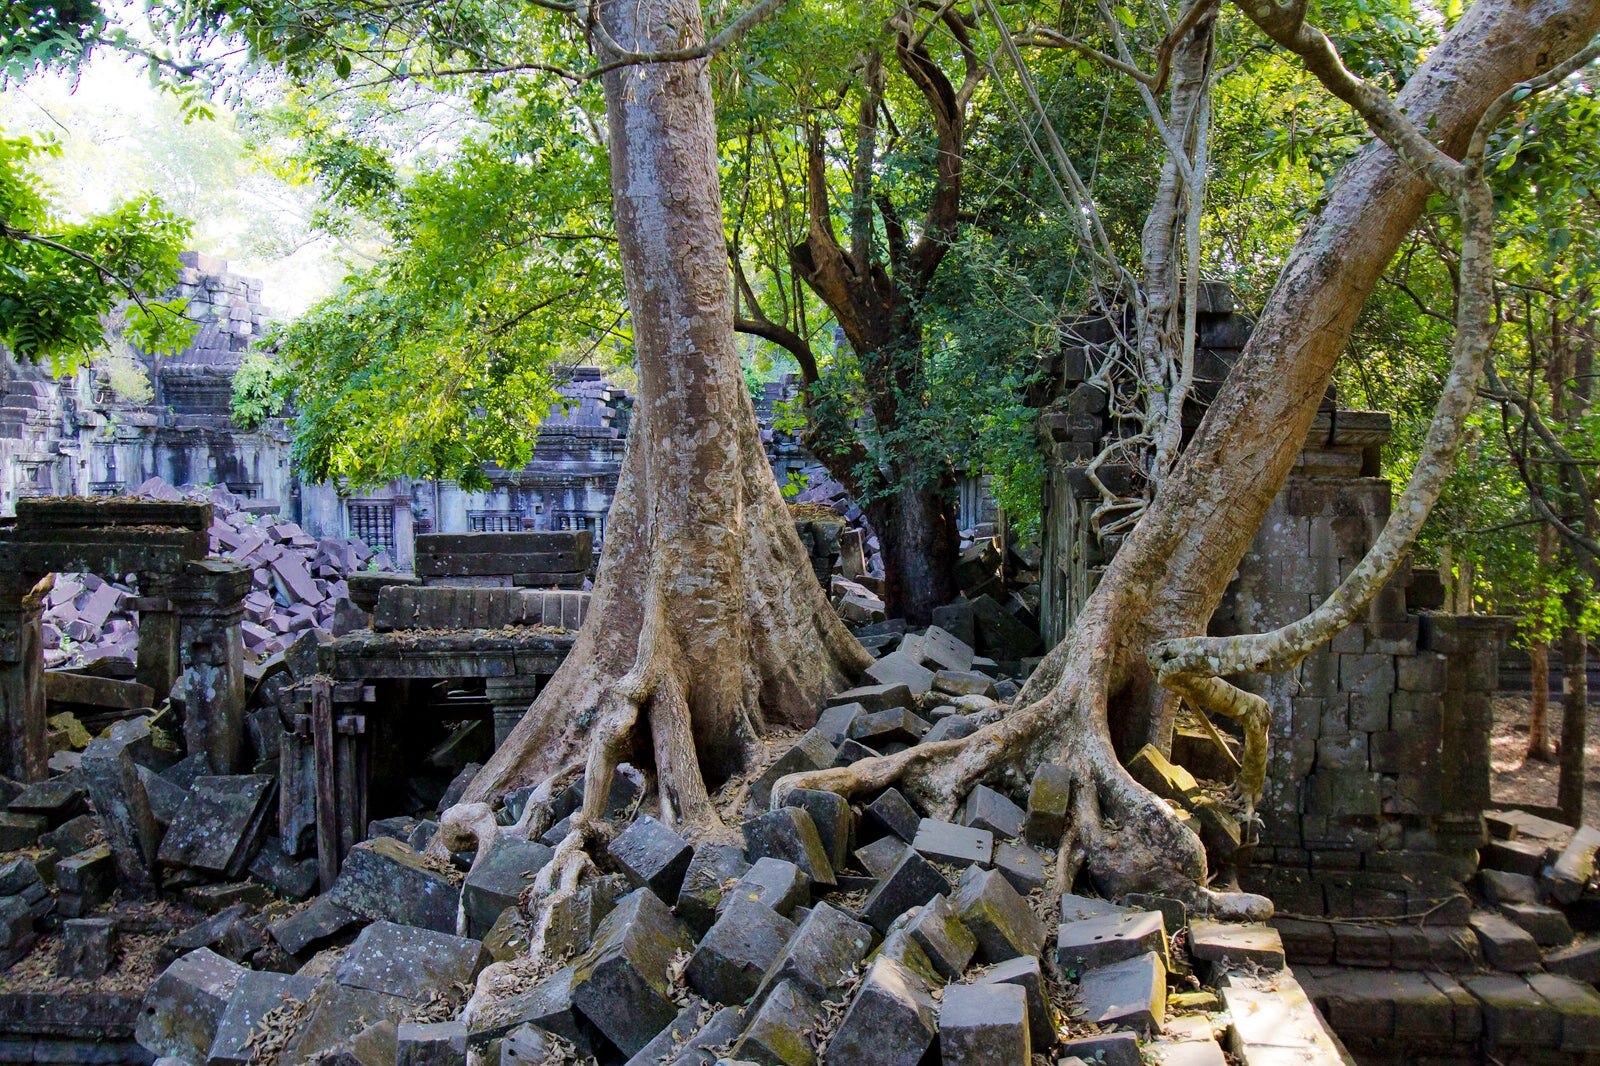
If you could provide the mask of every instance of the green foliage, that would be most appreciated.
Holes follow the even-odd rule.
[[[285,362],[266,353],[257,351],[247,355],[234,375],[230,408],[233,420],[242,429],[248,431],[257,429],[269,419],[283,414],[293,398],[293,377]]]
[[[0,135],[0,341],[24,360],[50,359],[63,369],[72,366],[101,347],[105,335],[102,317],[115,311],[134,293],[161,293],[176,282],[180,265],[178,256],[188,237],[189,224],[168,212],[156,196],[133,199],[79,222],[67,223],[58,218],[50,192],[31,170],[36,158],[55,149],[50,143]],[[125,334],[146,351],[172,351],[182,347],[193,333],[193,325],[182,316],[187,302],[148,300],[125,307]]]

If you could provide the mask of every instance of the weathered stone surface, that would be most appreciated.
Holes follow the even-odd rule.
[[[799,924],[780,957],[767,972],[754,997],[759,1000],[783,981],[793,981],[819,1002],[836,999],[851,971],[872,946],[873,937],[871,929],[826,903],[818,903]]]
[[[1128,764],[1129,773],[1141,784],[1161,798],[1181,805],[1186,808],[1192,807],[1201,795],[1197,781],[1186,769],[1171,762],[1153,745],[1145,745]]]
[[[1221,989],[1223,1003],[1233,1022],[1228,1034],[1228,1050],[1245,1066],[1272,1066],[1284,1062],[1299,1062],[1330,1066],[1348,1061],[1348,1057],[1334,1041],[1317,1015],[1315,1008],[1298,983],[1287,973],[1275,976],[1268,987],[1240,981],[1230,976]]]
[[[1489,974],[1463,977],[1461,984],[1481,1003],[1486,1043],[1506,1048],[1554,1048],[1560,1043],[1561,1017],[1524,977],[1508,974]]]
[[[1247,965],[1266,971],[1282,970],[1286,962],[1280,933],[1272,927],[1262,924],[1224,923],[1195,918],[1189,925],[1189,950],[1192,957],[1218,967],[1230,963],[1234,966]]]
[[[160,947],[160,960],[165,964],[198,948],[208,948],[233,961],[243,963],[265,944],[265,936],[257,925],[246,920],[249,909],[243,904],[236,904],[179,933]]]
[[[573,1001],[574,966],[566,966],[540,980],[502,1004],[476,1015],[470,1024],[469,1044],[479,1046],[493,1039],[506,1036],[526,1025],[532,1025],[570,1043],[582,1054],[589,1054],[603,1041],[594,1026],[575,1008]]]
[[[923,666],[917,657],[902,651],[897,651],[878,660],[864,671],[864,675],[878,685],[893,686],[903,686],[908,689],[913,697],[919,698],[932,690],[935,673]]]
[[[1600,995],[1592,988],[1566,977],[1553,974],[1544,973],[1529,975],[1528,980],[1531,987],[1555,1008],[1561,1019],[1561,1033],[1558,1046],[1563,1052],[1590,1053],[1600,1050]]]
[[[1501,911],[1504,915],[1534,938],[1535,942],[1542,947],[1562,946],[1571,942],[1574,934],[1566,915],[1558,909],[1539,904],[1521,903],[1508,903],[1501,906]]]
[[[813,1066],[817,1060],[813,1037],[823,1015],[821,1005],[796,981],[785,980],[774,987],[761,1003],[743,1034],[734,1045],[731,1054],[734,1060],[766,1066]]]
[[[1137,1036],[1128,1031],[1071,1039],[1063,1042],[1059,1050],[1065,1061],[1075,1059],[1084,1063],[1094,1063],[1098,1066],[1144,1066]]]
[[[110,846],[102,844],[66,858],[57,863],[56,872],[58,895],[58,908],[64,917],[77,917],[87,915],[109,898],[116,887],[117,874]]]
[[[865,826],[877,832],[891,834],[909,844],[914,841],[922,818],[897,789],[891,788],[886,790],[871,803],[864,808],[862,821]]]
[[[693,854],[692,846],[675,832],[651,816],[641,814],[608,845],[608,853],[635,886],[650,888],[663,902],[676,900]]]
[[[298,955],[358,923],[362,919],[357,914],[335,903],[327,895],[314,900],[311,905],[269,925],[268,932],[284,951],[291,955]]]
[[[623,898],[601,923],[593,946],[574,963],[570,997],[574,1007],[628,1056],[637,1052],[676,1017],[668,970],[675,953],[692,951],[693,943],[687,930],[650,890],[641,888]]]
[[[972,735],[978,728],[972,720],[962,715],[951,714],[938,718],[918,743],[929,744],[960,739]]]
[[[136,891],[152,889],[154,865],[161,840],[161,830],[150,808],[148,798],[139,779],[135,753],[151,743],[148,719],[139,720],[116,723],[106,734],[93,740],[83,753],[82,768],[85,782],[114,858],[121,883]]]
[[[1490,902],[1497,904],[1514,903],[1540,903],[1541,897],[1538,881],[1531,876],[1497,870],[1481,869],[1477,876],[1479,888]]]
[[[993,834],[988,830],[972,828],[925,817],[920,822],[911,846],[931,860],[965,866],[974,864],[987,865],[993,858]]]
[[[424,1023],[402,1022],[397,1028],[396,1066],[467,1066],[467,1025],[460,1020]]]
[[[111,969],[115,961],[118,938],[118,928],[114,920],[103,918],[70,919],[62,923],[60,956],[58,962],[58,971],[63,975],[86,981],[97,980]]]
[[[844,704],[857,703],[868,713],[895,707],[908,707],[912,705],[912,694],[907,686],[899,684],[876,684],[846,690],[827,698],[826,703],[829,707]]]
[[[462,886],[462,906],[468,922],[467,935],[482,940],[504,909],[516,905],[524,889],[531,885],[534,877],[550,860],[553,851],[543,844],[518,839],[502,832],[496,836],[487,855],[473,865]]]
[[[247,971],[241,975],[222,1014],[206,1059],[207,1066],[250,1066],[254,1056],[250,1042],[264,1016],[276,1008],[308,1000],[316,989],[316,982],[311,978],[268,972]]]
[[[695,949],[684,973],[690,987],[709,1000],[725,1005],[741,1005],[755,992],[767,970],[774,964],[795,931],[795,925],[765,904],[742,898],[734,898]]]
[[[1144,911],[1100,916],[1063,923],[1059,928],[1057,942],[1057,960],[1062,969],[1070,974],[1081,974],[1087,970],[1112,964],[1152,951],[1165,961],[1167,957],[1167,942],[1163,915],[1157,912]]]
[[[838,747],[849,735],[849,729],[854,720],[866,712],[860,703],[846,703],[827,707],[819,716],[815,729],[830,743]]]
[[[971,932],[961,922],[948,898],[942,894],[933,898],[906,921],[904,931],[917,943],[939,975],[946,980],[958,980],[976,952],[977,943]]]
[[[379,920],[362,931],[338,965],[334,974],[340,984],[390,995],[420,1004],[436,993],[473,981],[489,960],[481,942],[421,928]]]
[[[906,708],[894,708],[860,715],[850,726],[849,739],[855,740],[881,752],[889,750],[895,746],[911,746],[917,744],[929,730],[930,724]]]
[[[886,932],[897,918],[911,908],[922,906],[935,897],[950,893],[950,886],[941,872],[916,851],[907,849],[896,864],[882,877],[863,903],[862,914],[866,921],[881,932]]]
[[[631,890],[628,882],[620,873],[585,880],[579,886],[575,894],[558,901],[552,905],[549,925],[546,932],[546,948],[553,956],[576,955],[588,950],[593,943],[601,923],[616,905]]]
[[[381,919],[443,932],[454,932],[461,888],[452,878],[425,864],[420,856],[406,845],[388,838],[356,844],[346,856],[340,874],[328,894],[331,901],[365,918],[376,920]]]
[[[844,865],[854,835],[853,826],[854,817],[847,800],[836,792],[822,790],[796,789],[785,798],[785,806],[801,808],[809,814],[827,853],[831,868],[836,871]]]
[[[200,776],[188,793],[161,842],[157,860],[165,867],[186,867],[229,878],[241,876],[262,839],[276,784],[274,779],[266,775]]]
[[[1071,776],[1066,767],[1048,762],[1037,769],[1031,782],[1024,831],[1027,841],[1037,846],[1054,849],[1059,847],[1065,829],[1071,791]]]
[[[1503,916],[1485,912],[1472,914],[1469,923],[1482,948],[1484,956],[1495,969],[1516,973],[1538,970],[1540,964],[1540,954],[1537,943],[1527,932]]]
[[[1559,856],[1545,873],[1545,879],[1549,892],[1558,902],[1571,903],[1576,901],[1585,887],[1596,875],[1597,852],[1600,848],[1600,827],[1584,826],[1576,830]]]
[[[1095,1023],[1132,1028],[1148,1034],[1158,1028],[1164,1019],[1166,998],[1166,969],[1157,953],[1149,952],[1109,966],[1089,970],[1082,975],[1080,981],[1084,1019]]]
[[[971,932],[977,942],[977,956],[981,961],[993,963],[1020,956],[1040,954],[1046,939],[1046,931],[1028,904],[998,872],[969,867],[963,875],[951,901],[961,921]]]
[[[832,766],[839,752],[818,729],[811,729],[801,736],[790,749],[777,758],[749,787],[748,804],[751,811],[765,811],[770,803],[772,789],[781,778],[793,773],[824,769]]]
[[[996,845],[993,861],[995,869],[1003,875],[1020,894],[1027,895],[1044,888],[1049,881],[1048,860],[1044,854],[1027,844],[1011,841],[1002,841]]]
[[[937,1006],[927,981],[891,958],[879,957],[873,962],[825,1050],[829,1061],[867,1066],[917,1066],[930,1047],[937,1032]]]
[[[742,849],[732,844],[703,843],[696,846],[679,891],[675,911],[697,936],[704,934],[714,921],[728,884],[744,876],[752,865],[744,859]]]
[[[956,696],[975,695],[993,697],[997,694],[994,679],[984,673],[974,670],[960,671],[940,670],[935,673],[933,684],[934,691]]]
[[[1006,984],[1021,987],[1025,992],[1032,1046],[1045,1050],[1054,1043],[1055,1027],[1054,1013],[1048,1001],[1045,977],[1038,956],[1022,956],[994,965],[987,970],[973,983],[978,985],[993,984]]]
[[[156,980],[147,991],[135,1030],[137,1042],[156,1055],[170,1055],[188,1061],[203,1061],[212,1043],[228,1001],[246,970],[203,947],[173,962]]]
[[[719,912],[736,901],[760,902],[786,918],[792,915],[796,908],[808,904],[810,900],[810,880],[794,863],[771,857],[763,857],[751,866],[727,892],[719,908]]]
[[[1060,898],[1059,907],[1061,921],[1067,922],[1107,915],[1128,913],[1131,908],[1122,907],[1109,901],[1093,897],[1081,896],[1070,893],[1063,893]]]
[[[298,900],[307,898],[315,892],[318,884],[318,874],[315,855],[297,860],[285,854],[278,838],[269,836],[263,843],[260,850],[248,867],[250,876],[266,885],[279,894]]]
[[[891,835],[880,838],[856,850],[854,854],[856,860],[871,876],[881,879],[891,872],[902,856],[910,849],[909,845],[896,836]]]
[[[38,815],[46,818],[52,829],[83,812],[85,793],[79,785],[70,780],[59,778],[28,784],[6,807],[11,813]]]
[[[1594,984],[1600,983],[1600,940],[1584,939],[1565,947],[1548,953],[1544,961],[1545,968],[1550,972]]]
[[[834,872],[825,847],[809,814],[800,808],[784,807],[746,821],[743,826],[746,858],[752,862],[768,856],[792,862],[816,884],[831,886],[835,884]]]
[[[1031,1061],[1031,1044],[1025,990],[1013,984],[980,984],[976,985],[950,985],[945,990],[939,1018],[939,1038],[942,1063],[946,1066],[1013,1066]]]
[[[1006,796],[985,785],[978,785],[969,794],[964,810],[964,821],[967,826],[988,831],[998,838],[1021,838],[1026,818],[1026,813]]]

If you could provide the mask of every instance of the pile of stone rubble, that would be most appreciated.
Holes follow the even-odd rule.
[[[332,630],[337,603],[349,596],[345,578],[357,570],[392,570],[394,563],[386,551],[374,551],[359,539],[313,538],[294,522],[247,509],[248,502],[221,488],[179,490],[156,477],[141,484],[132,496],[168,501],[188,499],[211,503],[210,554],[251,566],[254,586],[245,600],[246,619],[242,627],[245,650],[259,659],[284,650],[303,630]],[[42,627],[47,667],[76,667],[107,658],[133,659],[138,642],[137,591],[131,574],[126,581],[108,581],[91,574],[60,574],[48,596]]]

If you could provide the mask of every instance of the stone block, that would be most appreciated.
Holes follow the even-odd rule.
[[[1057,932],[1057,961],[1068,974],[1080,975],[1088,970],[1109,965],[1150,952],[1165,960],[1167,956],[1167,937],[1163,915],[1158,912],[1143,911],[1099,916],[1063,923]]]
[[[822,842],[832,868],[836,871],[844,865],[854,835],[853,814],[847,800],[837,793],[823,790],[795,789],[785,799],[785,806],[798,807],[809,814]]]
[[[994,866],[1021,894],[1026,895],[1043,889],[1049,881],[1048,857],[1027,844],[1010,841],[1003,841],[996,846],[994,857]]]
[[[469,1044],[476,1047],[505,1036],[526,1025],[532,1025],[573,1045],[582,1056],[591,1054],[604,1043],[599,1032],[573,1004],[573,988],[576,966],[566,966],[535,982],[531,987],[510,997],[496,1011],[479,1013],[470,1023]],[[628,1018],[618,1020],[618,1026],[627,1026]],[[636,1030],[649,1026],[646,1021],[632,1029]],[[656,1005],[653,998],[647,1005],[653,1009]],[[668,1020],[677,1013],[673,1010]]]
[[[1068,892],[1061,895],[1059,902],[1060,921],[1067,922],[1107,915],[1127,914],[1130,909],[1100,898],[1081,896]]]
[[[1545,956],[1544,965],[1549,972],[1593,984],[1600,984],[1600,940],[1582,939],[1566,947],[1550,952]]]
[[[1226,969],[1246,966],[1269,972],[1281,971],[1285,964],[1284,947],[1278,930],[1269,925],[1256,923],[1225,923],[1195,918],[1189,925],[1189,952],[1194,959],[1212,964],[1212,968]]]
[[[480,941],[380,920],[363,930],[339,962],[334,972],[337,982],[347,987],[382,993],[419,1005],[457,985],[470,984],[490,960]]]
[[[85,791],[70,780],[62,778],[29,783],[6,807],[10,813],[45,816],[50,828],[55,828],[84,811]]]
[[[662,901],[676,901],[693,855],[693,849],[690,843],[662,823],[649,815],[641,814],[608,845],[608,854],[636,887],[649,888]]]
[[[768,971],[754,997],[759,1000],[783,982],[794,982],[809,995],[820,1002],[836,999],[849,980],[854,967],[863,959],[874,942],[871,928],[826,903],[819,903],[798,924],[783,953]]]
[[[150,744],[149,720],[118,723],[103,736],[95,738],[83,752],[82,767],[85,783],[112,852],[121,884],[136,891],[154,887],[154,868],[162,833],[138,775],[135,755]],[[38,819],[42,831],[44,819]]]
[[[215,1036],[205,1059],[207,1066],[250,1066],[256,1060],[252,1042],[264,1017],[272,1011],[290,1004],[308,1000],[317,987],[313,978],[270,972],[245,971],[239,978],[217,1025]]]
[[[921,949],[931,965],[940,977],[947,981],[958,980],[976,953],[977,944],[976,939],[960,920],[948,897],[939,895],[930,900],[907,919],[903,926],[904,931]]]
[[[1141,784],[1160,798],[1187,808],[1192,806],[1201,796],[1198,783],[1186,769],[1173,763],[1152,745],[1146,745],[1137,752],[1127,767],[1131,775]]]
[[[168,1055],[187,1062],[203,1061],[214,1040],[223,1013],[245,969],[203,947],[175,961],[163,971],[147,991],[135,1027],[135,1036],[140,1045],[156,1055]]]
[[[504,910],[517,905],[523,891],[530,886],[538,872],[551,860],[552,850],[543,844],[517,839],[507,832],[496,835],[486,855],[474,863],[463,884],[461,898],[469,936],[482,940]]]
[[[792,916],[797,908],[808,905],[810,901],[810,880],[794,863],[772,857],[763,857],[753,865],[726,891],[718,908],[719,914],[735,902],[746,901],[763,904],[786,918]]]
[[[1116,1032],[1070,1039],[1062,1042],[1059,1052],[1063,1057],[1063,1062],[1077,1061],[1098,1066],[1143,1066],[1138,1037],[1130,1032]]]
[[[994,598],[986,594],[977,596],[971,601],[980,649],[1001,660],[1016,660],[1036,653],[1041,643],[1038,634],[1005,610]]]
[[[359,915],[333,902],[326,894],[313,901],[311,905],[269,925],[268,933],[288,955],[300,955],[308,949],[319,945],[362,921]]]
[[[979,728],[969,717],[957,714],[950,714],[937,719],[931,728],[921,739],[920,743],[929,744],[950,740],[957,740],[972,735]]]
[[[977,954],[980,961],[992,963],[1005,961],[1014,957],[1040,954],[1046,939],[1046,931],[1026,900],[996,871],[969,867],[963,875],[951,902],[961,921],[971,932],[977,942]]]
[[[1529,985],[1558,1012],[1561,1020],[1561,1031],[1558,1046],[1561,1051],[1572,1053],[1593,1053],[1600,1050],[1600,996],[1593,988],[1566,977],[1548,973],[1528,975]]]
[[[1026,815],[1024,811],[1002,793],[983,785],[978,785],[969,793],[964,812],[964,821],[967,826],[986,830],[999,838],[1018,838],[1022,836]]]
[[[690,1044],[702,1029],[701,1019],[709,1010],[708,1005],[698,997],[691,997],[689,1003],[681,1009],[677,1017],[642,1049],[626,1062],[625,1066],[657,1066],[677,1060],[679,1056],[690,1051]],[[723,1008],[730,1011],[736,1008]]]
[[[734,898],[695,948],[685,971],[685,977],[690,987],[709,1000],[724,1005],[741,1005],[755,992],[767,970],[775,963],[796,928],[794,924],[765,904],[742,898]]]
[[[866,712],[860,703],[848,703],[826,707],[819,716],[815,728],[828,742],[836,746],[840,744],[848,737],[851,724]]]
[[[1003,984],[1021,987],[1025,994],[1030,1033],[1030,1041],[1033,1047],[1047,1049],[1054,1043],[1056,1024],[1053,1010],[1049,1002],[1045,977],[1038,956],[1022,956],[992,966],[972,983],[976,985]]]
[[[694,945],[687,930],[653,893],[642,887],[621,900],[599,925],[593,946],[574,963],[571,985],[571,1004],[626,1055],[634,1055],[672,1021],[677,1014],[669,973],[674,954],[691,951]]]
[[[754,863],[763,857],[772,857],[791,862],[807,875],[813,883],[832,887],[836,883],[832,865],[814,822],[804,809],[784,807],[753,818],[743,823],[746,859]]]
[[[452,1020],[437,1022],[401,1022],[397,1028],[396,1066],[467,1066],[467,1026],[465,1022]]]
[[[938,1007],[928,983],[911,969],[880,955],[868,970],[826,1048],[828,1061],[866,1066],[916,1066],[928,1051],[937,1032]]]
[[[1545,885],[1550,895],[1559,903],[1574,903],[1596,874],[1597,851],[1600,851],[1600,828],[1584,826],[1578,829],[1545,874]]]
[[[873,877],[881,879],[887,875],[900,860],[901,856],[911,848],[908,844],[896,836],[884,836],[856,850],[854,856],[857,863]]]
[[[1457,926],[1425,926],[1422,931],[1428,942],[1429,955],[1435,968],[1453,972],[1471,972],[1484,966],[1484,956],[1478,937],[1467,925]]]
[[[918,658],[901,650],[885,656],[874,663],[864,671],[864,676],[879,685],[905,686],[914,698],[920,698],[932,690],[935,673],[923,666]]]
[[[811,729],[803,735],[751,783],[748,798],[749,808],[756,812],[765,811],[769,805],[773,788],[780,779],[790,774],[825,769],[832,766],[838,754],[837,750],[819,730]]]
[[[732,844],[702,843],[695,847],[693,856],[683,878],[675,908],[677,914],[697,935],[703,935],[713,922],[724,895],[726,885],[742,877],[752,866],[744,859],[742,849]]]
[[[1335,960],[1341,965],[1379,968],[1391,966],[1393,961],[1393,931],[1386,926],[1374,925],[1344,924],[1335,928]]]
[[[897,918],[911,908],[923,906],[935,897],[950,893],[950,887],[943,874],[916,850],[907,849],[889,871],[882,876],[863,904],[862,917],[879,932],[886,932]]]
[[[181,932],[162,945],[158,957],[163,966],[180,956],[202,947],[208,948],[233,961],[243,964],[265,945],[266,937],[258,925],[247,920],[248,907],[238,903],[221,911]]]
[[[592,945],[602,922],[615,906],[630,890],[630,885],[622,875],[615,874],[588,880],[578,887],[576,894],[558,902],[552,906],[551,920],[546,935],[546,949],[554,956],[582,954]]]
[[[426,864],[419,855],[404,844],[387,838],[357,843],[346,856],[339,876],[328,893],[331,901],[364,918],[389,921],[445,932],[454,932],[461,889],[453,878]]]
[[[849,729],[849,738],[880,752],[894,745],[911,746],[917,744],[930,729],[930,724],[906,708],[894,708],[860,715],[854,720]]]
[[[1164,1020],[1166,997],[1166,967],[1154,951],[1112,965],[1087,971],[1079,978],[1085,1020],[1099,1024],[1131,1028],[1147,1034],[1157,1030]]]
[[[909,844],[915,840],[922,818],[897,789],[891,788],[886,790],[863,809],[862,823],[865,828],[879,834],[891,834]]]
[[[732,1048],[731,1059],[766,1066],[813,1066],[817,1061],[814,1039],[822,1017],[822,1006],[795,981],[785,980],[776,985],[762,1001],[744,1032]]]
[[[912,844],[913,848],[931,860],[960,866],[987,865],[991,862],[993,853],[993,834],[987,830],[968,827],[929,818],[920,819]]]
[[[865,759],[879,757],[882,753],[856,740],[846,739],[838,747],[833,766],[838,767],[848,766]]]
[[[1513,973],[1527,972],[1540,969],[1541,957],[1537,943],[1531,935],[1505,917],[1494,913],[1478,912],[1471,916],[1469,923],[1479,942],[1486,960],[1495,969]]]
[[[1540,947],[1554,947],[1571,943],[1574,933],[1566,916],[1561,910],[1540,904],[1514,902],[1501,905],[1501,913],[1530,935]]]
[[[845,690],[826,699],[827,706],[856,703],[868,713],[896,707],[912,707],[912,694],[907,686],[896,684],[877,684]]]
[[[1539,884],[1534,877],[1500,870],[1481,869],[1477,875],[1478,888],[1490,902],[1499,905],[1510,903],[1538,904],[1541,899]]]
[[[1054,849],[1059,847],[1066,824],[1071,795],[1071,776],[1067,768],[1058,764],[1042,764],[1035,773],[1030,786],[1025,828],[1026,839],[1036,846]]]
[[[1031,1046],[1025,989],[1013,984],[972,984],[946,987],[939,1017],[939,1039],[942,1064],[946,1066],[1013,1066],[1031,1061]]]
[[[118,928],[114,920],[103,918],[83,918],[64,921],[61,928],[61,944],[57,971],[63,976],[85,981],[95,981],[109,972],[115,962],[118,940]]]
[[[1460,983],[1481,1004],[1485,1042],[1488,1046],[1525,1051],[1536,1048],[1553,1049],[1559,1045],[1561,1037],[1561,1017],[1524,977],[1508,974],[1489,974],[1463,977]]]
[[[240,877],[262,842],[277,782],[267,775],[203,776],[197,778],[162,839],[157,858],[162,866],[170,868],[188,868],[231,879]]]

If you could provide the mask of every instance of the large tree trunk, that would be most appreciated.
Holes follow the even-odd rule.
[[[1563,665],[1563,717],[1558,782],[1558,805],[1566,822],[1574,826],[1582,825],[1585,817],[1586,752],[1588,700],[1587,665],[1587,641],[1576,625],[1569,625],[1563,632],[1560,645]],[[1584,608],[1582,594],[1569,594],[1564,605],[1570,619],[1576,619]]]
[[[1205,858],[1197,838],[1177,823],[1169,808],[1133,781],[1112,750],[1110,720],[1117,715],[1126,735],[1147,734],[1171,695],[1157,689],[1146,655],[1162,640],[1202,633],[1297,455],[1364,301],[1414,222],[1432,188],[1421,173],[1376,141],[1340,172],[1323,213],[1300,238],[1240,359],[1186,451],[1113,561],[1067,638],[1047,656],[1018,699],[1022,709],[960,741],[924,746],[849,767],[786,778],[773,793],[776,803],[793,787],[822,787],[853,794],[898,781],[936,811],[951,811],[976,782],[1002,774],[1024,782],[1042,760],[1064,763],[1075,779],[1072,819],[1058,866],[1058,888],[1083,866],[1101,890],[1115,894],[1141,888],[1175,892],[1225,912],[1261,915],[1271,910],[1265,899],[1207,891]],[[1398,97],[1398,106],[1451,154],[1461,154],[1479,118],[1503,92],[1574,54],[1600,29],[1600,0],[1479,0],[1431,53]]]
[[[623,66],[604,76],[618,245],[629,299],[639,385],[635,421],[609,520],[607,542],[588,619],[566,661],[446,819],[444,843],[459,847],[486,831],[485,801],[518,784],[541,785],[535,801],[582,768],[587,771],[583,804],[554,867],[581,863],[585,840],[597,831],[614,768],[625,759],[654,774],[663,822],[697,828],[718,823],[708,791],[749,764],[760,736],[771,728],[800,728],[813,722],[824,695],[846,685],[871,659],[835,616],[812,571],[764,454],[754,412],[735,353],[707,60]],[[600,27],[623,48],[644,52],[691,47],[704,40],[698,0],[607,0],[596,9]]]
[[[890,616],[903,618],[912,625],[925,625],[931,620],[933,608],[949,603],[956,595],[955,567],[959,554],[959,535],[950,479],[942,476],[929,483],[910,475],[886,494],[871,501],[866,509],[873,528],[879,537],[885,570],[884,597]]]

